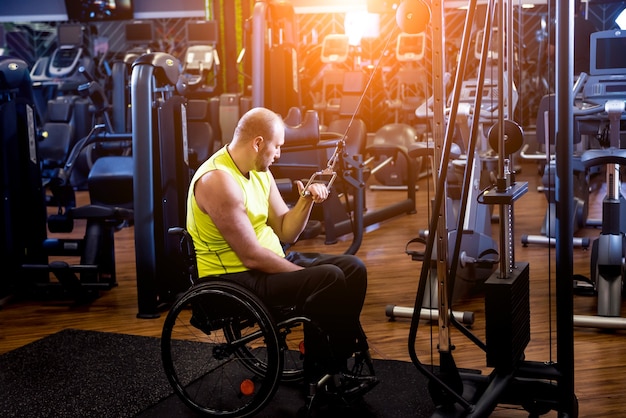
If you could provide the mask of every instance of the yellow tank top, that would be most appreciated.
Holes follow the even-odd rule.
[[[200,277],[239,272],[248,270],[222,236],[211,218],[198,207],[193,191],[196,182],[202,175],[213,170],[222,170],[230,174],[241,188],[244,196],[244,203],[252,226],[261,245],[281,256],[285,255],[278,237],[267,223],[269,208],[269,198],[271,179],[269,172],[261,172],[251,171],[248,178],[242,175],[227,150],[226,146],[218,151],[200,166],[192,178],[187,199],[187,207],[186,228],[192,237],[196,251],[198,270]]]

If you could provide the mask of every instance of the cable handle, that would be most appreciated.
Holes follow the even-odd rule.
[[[345,146],[345,135],[338,143],[332,155],[329,159],[326,168],[322,170],[316,172],[310,177],[303,190],[301,194],[302,197],[307,197],[312,196],[308,188],[317,178],[324,176],[329,176],[331,177],[328,183],[327,188],[329,192],[337,176],[337,171],[336,173],[335,167],[341,153]]]
[[[327,167],[326,169],[316,172],[310,177],[301,194],[302,197],[307,197],[311,196],[311,192],[307,189],[318,177],[327,176],[332,176],[327,185],[327,189],[329,192],[337,176],[337,174],[332,167]]]

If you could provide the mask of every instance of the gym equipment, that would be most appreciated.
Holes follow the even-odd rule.
[[[460,148],[453,143],[450,154],[453,163],[449,164],[447,178],[446,218],[448,223],[446,227],[448,248],[446,254],[454,254],[455,246],[460,245],[456,276],[457,280],[451,292],[451,301],[454,302],[468,293],[471,289],[481,285],[491,276],[499,260],[498,245],[491,235],[491,209],[482,201],[483,192],[479,187],[479,175],[482,165],[480,157],[476,152],[472,161],[464,161],[458,165],[453,162],[459,160]],[[424,303],[420,310],[422,319],[437,320],[438,289],[437,280],[437,257],[435,253],[430,262],[432,271],[429,282],[426,286]],[[425,263],[423,247],[430,234],[430,230],[421,230],[419,236],[408,242],[405,251],[414,261]],[[413,308],[388,305],[385,312],[390,319],[412,317],[414,312]],[[421,147],[415,147],[408,154],[414,158],[433,158],[434,144],[423,143]],[[459,312],[455,311],[451,313],[461,324],[472,325],[475,315],[471,312]],[[433,172],[433,181],[437,184],[437,174]],[[457,236],[460,236],[460,244],[457,244]],[[467,164],[471,164],[470,168],[465,168]],[[453,220],[459,220],[457,225]],[[460,221],[462,215],[464,221]]]
[[[416,64],[423,59],[425,54],[426,36],[424,32],[416,34],[399,33],[396,42],[395,57],[402,65],[393,78],[395,82],[395,94],[386,100],[386,104],[389,109],[394,111],[394,123],[402,122],[411,124],[415,116],[415,111],[418,107],[427,97],[427,81],[424,76],[424,72]],[[389,84],[385,77],[382,78],[385,85]],[[386,91],[391,92],[390,87],[385,86]]]
[[[5,47],[6,43],[5,40],[4,27],[1,27],[0,30],[0,56],[6,55],[5,54]]]
[[[187,139],[185,127],[186,117],[185,99],[177,93],[176,88],[180,74],[180,62],[173,56],[163,53],[143,54],[133,63],[131,77],[132,143],[134,161],[142,161],[133,165],[133,189],[135,220],[135,245],[139,318],[158,318],[160,307],[174,300],[175,296],[186,289],[185,279],[175,265],[176,245],[167,235],[167,229],[172,226],[185,224],[186,196],[191,174],[187,157]]]
[[[419,361],[415,345],[420,315],[431,273],[431,264],[423,262],[409,335],[409,354],[417,369],[429,379],[429,390],[436,407],[433,417],[488,416],[499,403],[519,405],[535,416],[555,409],[564,416],[577,416],[577,405],[573,389],[573,346],[571,296],[571,239],[567,235],[571,226],[565,225],[559,235],[568,237],[558,243],[567,249],[570,260],[557,259],[558,268],[570,266],[570,272],[563,272],[565,278],[557,284],[558,364],[524,360],[524,351],[530,339],[529,264],[515,261],[512,240],[513,203],[527,191],[527,184],[514,181],[514,173],[509,171],[510,155],[517,150],[508,144],[505,133],[516,132],[521,135],[521,129],[514,122],[506,120],[503,100],[498,102],[498,122],[492,134],[497,141],[490,141],[490,146],[497,142],[498,170],[495,184],[482,194],[481,202],[498,206],[501,225],[499,271],[493,274],[485,283],[486,341],[482,342],[450,314],[460,251],[461,236],[457,234],[452,255],[448,257],[447,202],[446,183],[463,78],[468,60],[470,34],[476,11],[477,1],[471,0],[468,6],[447,126],[443,102],[444,61],[443,2],[432,2],[433,20],[433,93],[434,98],[433,115],[434,158],[438,169],[437,186],[424,257],[428,261],[436,254],[439,311],[437,347],[439,358],[438,369]],[[511,9],[491,1],[486,6],[484,33],[491,33],[495,18],[499,28],[497,86],[505,88],[504,65],[511,69],[512,48],[505,48],[512,36],[505,37],[505,28],[513,30]],[[450,334],[451,324],[486,353],[488,367],[494,370],[487,375],[462,371],[456,366]],[[468,201],[470,172],[476,152],[479,120],[476,116],[472,122],[461,202]],[[488,42],[483,42],[476,86],[482,92],[488,55]],[[563,93],[567,101],[572,91],[562,90],[563,81],[568,80],[567,65],[561,67],[557,79],[557,96]],[[560,144],[564,149],[557,154],[568,160],[558,172],[570,174],[571,144]],[[565,138],[569,138],[572,116],[571,112],[562,117],[559,128]],[[570,27],[559,26],[557,42],[569,43]],[[557,19],[568,19],[569,5],[557,4]],[[565,190],[557,193],[559,201],[568,200],[567,191],[571,190],[571,180],[563,179]],[[457,230],[461,232],[465,205],[461,205]],[[563,203],[559,208],[568,220],[571,207]],[[482,96],[477,94],[474,109],[480,109]],[[566,62],[559,51],[559,63]],[[569,280],[569,290],[564,285],[564,280]],[[566,251],[559,251],[559,256],[565,256]],[[564,48],[566,58],[570,49]]]
[[[187,110],[186,114],[187,118],[188,152],[189,165],[194,171],[198,168],[200,164],[210,157],[222,143],[219,134],[219,98],[213,97],[208,100],[202,99],[195,99],[189,98],[187,102]]]
[[[133,209],[133,159],[131,155],[131,134],[124,132],[114,132],[113,126],[109,113],[111,109],[105,92],[101,84],[89,73],[81,67],[81,71],[89,81],[79,87],[79,93],[89,99],[93,122],[102,124],[103,129],[97,133],[93,145],[86,146],[83,153],[81,171],[86,180],[90,198],[92,204]],[[76,185],[77,181],[73,179],[72,184]],[[74,173],[80,170],[74,169]]]
[[[161,340],[161,356],[166,375],[175,392],[189,408],[206,416],[219,416],[246,417],[258,414],[274,395],[280,382],[298,382],[304,378],[303,360],[304,356],[303,325],[314,326],[308,318],[295,314],[293,307],[286,306],[268,307],[249,290],[232,281],[218,277],[212,277],[199,281],[192,239],[183,228],[171,228],[169,233],[178,238],[182,257],[181,268],[192,285],[172,306],[164,322]],[[337,389],[340,375],[325,375],[315,384],[311,384],[302,412],[308,414],[315,405],[318,394],[333,395],[341,402],[350,402],[349,394]],[[364,374],[375,375],[370,355],[361,355],[352,359],[351,372],[358,376]]]
[[[119,224],[130,217],[130,212],[126,209],[93,205],[75,207],[74,190],[69,180],[74,163],[81,150],[92,141],[102,126],[96,125],[88,136],[82,139],[74,146],[63,167],[48,183],[52,201],[58,208],[58,213],[48,216],[46,192],[42,185],[37,144],[33,93],[27,66],[23,61],[4,56],[0,62],[2,101],[0,111],[3,121],[2,137],[3,193],[5,202],[3,206],[4,226],[3,257],[9,273],[5,283],[11,293],[43,296],[70,297],[79,302],[86,302],[98,296],[100,290],[108,290],[116,286],[114,242],[114,233]],[[70,233],[77,218],[87,221],[83,238],[48,238],[47,228],[53,233]],[[62,260],[58,257],[78,257],[81,261],[75,265]],[[51,273],[57,280],[51,280]]]
[[[608,100],[604,105],[609,121],[609,147],[605,149],[591,149],[584,152],[580,159],[587,169],[600,164],[605,166],[606,174],[607,193],[602,204],[602,231],[599,237],[593,241],[591,259],[591,280],[594,284],[597,292],[597,312],[600,317],[619,317],[621,313],[621,306],[623,286],[624,258],[626,254],[626,201],[621,192],[620,165],[626,164],[626,152],[620,145],[620,121],[625,109],[624,100]]]
[[[403,123],[394,123],[385,125],[376,131],[372,140],[365,150],[365,154],[373,157],[376,164],[369,172],[374,175],[379,184],[373,184],[369,185],[370,190],[406,190],[409,175],[408,170],[415,170],[415,177],[417,177],[421,164],[421,157],[410,159],[412,150],[421,145],[417,143],[419,137],[418,132],[413,126]]]
[[[42,81],[51,81],[57,79],[63,79],[77,83],[83,81],[82,77],[78,77],[78,68],[81,66],[88,66],[90,60],[87,51],[84,47],[83,25],[79,24],[63,24],[58,26],[57,31],[57,40],[58,46],[51,56],[38,59],[31,71],[31,80],[35,83]],[[73,87],[77,87],[76,83]]]
[[[42,175],[44,181],[54,176],[54,172],[63,166],[72,148],[76,142],[73,123],[74,115],[74,103],[78,97],[75,96],[60,96],[56,98],[48,101],[46,115],[47,119],[42,126],[42,138],[39,142],[39,152]]]
[[[185,83],[194,86],[194,94],[205,98],[213,92],[217,85],[217,75],[219,70],[220,62],[216,47],[218,36],[217,37],[218,29],[216,21],[189,21],[186,25],[186,39],[188,47],[185,53],[183,72],[185,76]]]
[[[151,47],[154,41],[154,29],[152,21],[134,21],[128,23],[124,26],[125,34],[125,39],[128,50],[122,59],[115,60],[112,65],[111,71],[112,91],[111,97],[112,113],[113,131],[119,133],[132,131],[131,121],[130,96],[130,75],[132,63],[143,54],[151,52]]]
[[[339,115],[341,100],[343,93],[345,81],[345,70],[339,66],[347,61],[349,53],[349,36],[342,34],[330,34],[325,36],[322,42],[320,60],[325,66],[322,72],[322,88],[320,93],[313,104],[313,109],[319,113],[321,126],[325,126]]]
[[[88,81],[81,68],[88,72],[92,71],[94,64],[88,52],[83,26],[79,24],[62,24],[57,27],[57,47],[50,56],[40,57],[33,66],[30,72],[37,115],[37,123],[42,132],[40,139],[40,158],[44,180],[50,175],[51,171],[62,167],[70,151],[77,141],[88,134],[93,124],[90,117],[89,100],[80,97],[79,87]]]
[[[309,142],[292,144],[288,140],[282,148],[281,162],[274,164],[272,169],[276,178],[308,178],[317,171],[323,171],[327,165],[323,162],[329,148],[337,146],[330,159],[335,158],[338,154],[336,189],[322,205],[322,215],[311,215],[317,219],[323,219],[324,223],[326,244],[334,244],[338,237],[349,233],[353,233],[353,242],[346,252],[354,255],[360,246],[364,227],[401,214],[415,212],[416,169],[405,148],[396,144],[376,144],[365,148],[366,134],[366,127],[364,122],[356,117],[361,102],[378,67],[375,67],[366,85],[358,90],[359,96],[352,98],[350,106],[351,117],[335,119],[329,126],[329,131],[323,132],[318,139],[311,137]],[[407,197],[382,209],[365,211],[365,198],[364,189],[370,170],[377,170],[368,168],[368,161],[374,161],[377,155],[384,154],[399,159],[401,155],[407,162],[406,171]],[[346,203],[342,204],[337,189],[346,197]],[[313,110],[306,113],[317,117],[317,112]],[[366,161],[362,157],[367,154],[372,157]],[[298,156],[290,156],[291,153],[298,153]],[[287,160],[289,167],[284,167]]]
[[[554,220],[556,215],[555,182],[556,167],[554,160],[549,157],[550,150],[554,148],[555,140],[554,114],[555,106],[555,96],[551,94],[543,97],[540,102],[537,115],[536,130],[537,141],[545,150],[545,154],[530,154],[526,153],[527,146],[521,151],[521,157],[527,160],[545,161],[543,170],[542,183],[542,189],[548,201],[548,207],[541,230],[541,235],[522,235],[521,240],[523,245],[533,244],[554,245],[556,233]],[[588,219],[588,206],[589,189],[588,172],[580,162],[580,151],[574,157],[575,164],[573,173],[574,183],[574,206],[572,222],[574,231],[589,225],[593,223]],[[573,97],[578,97],[587,79],[587,75],[583,73],[577,80],[573,89]],[[587,238],[573,237],[573,245],[577,247],[588,248],[591,241]],[[581,144],[581,135],[575,135],[575,143]]]
[[[270,1],[259,1],[254,4],[252,20],[252,68],[256,69],[252,72],[252,107],[266,107],[285,117],[291,107],[300,107],[301,102],[296,49],[298,41],[298,35],[294,9],[292,4],[288,2]]]
[[[590,75],[581,74],[584,84],[581,103],[574,108],[574,113],[581,135],[594,135],[600,148],[589,148],[581,154],[581,162],[587,170],[597,166],[603,166],[606,172],[606,194],[602,203],[601,234],[593,241],[590,265],[590,282],[597,295],[597,316],[574,316],[574,325],[602,328],[626,328],[626,319],[621,318],[625,248],[626,220],[626,201],[621,191],[621,178],[620,167],[626,164],[626,154],[621,137],[621,122],[626,119],[625,108],[626,86],[626,62],[614,52],[619,50],[626,40],[626,35],[619,31],[601,31],[593,34],[590,41]],[[575,288],[588,289],[589,284],[582,282],[575,282]]]
[[[451,291],[451,301],[455,302],[470,290],[480,285],[491,276],[499,260],[496,241],[492,237],[491,228],[492,208],[482,202],[483,191],[491,183],[482,175],[498,160],[487,154],[489,140],[485,126],[492,123],[499,109],[496,102],[482,103],[483,99],[493,100],[498,98],[498,87],[490,80],[485,80],[478,89],[478,80],[473,79],[462,82],[459,94],[459,102],[456,108],[456,120],[450,121],[458,130],[463,149],[468,151],[471,140],[477,145],[471,159],[461,157],[461,148],[457,143],[453,143],[450,148],[446,185],[447,196],[445,201],[447,225],[446,226],[448,247],[447,254],[452,254],[459,235],[460,245],[458,262],[456,273],[457,277],[456,286]],[[420,311],[423,318],[436,319],[436,311],[439,298],[438,293],[437,254],[430,261],[432,270],[430,280],[424,293],[428,295]],[[430,230],[421,230],[419,236],[408,242],[405,252],[415,261],[425,262],[423,249],[414,249],[416,245],[424,246]],[[417,159],[429,159],[434,167],[434,143],[422,142],[407,146],[411,157]],[[388,305],[385,314],[392,319],[413,316],[413,308]],[[521,144],[523,138],[521,130],[512,129],[507,133],[507,140]],[[466,325],[473,323],[473,312],[452,312],[456,318],[461,318]],[[431,107],[429,99],[413,110],[423,118],[428,114],[434,115],[433,111],[423,112],[426,106]],[[437,184],[437,172],[433,171],[433,184]],[[498,129],[491,126],[490,132],[496,134]],[[454,219],[458,222],[460,229],[456,229]],[[483,91],[479,101],[477,91]],[[497,140],[492,148],[497,149]],[[459,218],[463,207],[463,218]],[[478,33],[482,40],[482,31]],[[478,139],[474,139],[473,135],[478,135]],[[480,109],[477,113],[472,109]]]
[[[215,151],[217,146],[222,145],[223,141],[220,128],[220,98],[211,96],[217,88],[217,79],[220,63],[216,45],[218,38],[218,32],[217,21],[188,21],[186,25],[186,39],[188,47],[185,53],[182,76],[176,89],[188,99],[187,106],[187,125],[190,167],[194,170]]]
[[[353,233],[352,242],[346,253],[355,254],[360,246],[366,223],[364,209],[365,198],[364,193],[365,184],[363,160],[361,154],[349,154],[347,149],[349,141],[348,134],[354,132],[351,126],[347,126],[345,135],[335,134],[326,135],[323,140],[320,136],[318,115],[316,111],[308,110],[297,126],[286,125],[285,136],[285,143],[281,149],[281,158],[278,163],[272,165],[272,172],[277,179],[290,179],[289,184],[294,179],[310,179],[330,170],[337,172],[336,181],[327,200],[321,205],[321,211],[316,207],[311,216],[311,220],[323,220],[325,231],[325,242],[332,245],[339,236]],[[352,199],[351,207],[347,209],[342,203],[336,189],[351,193]],[[308,156],[306,160],[299,158],[290,159],[290,153]],[[334,147],[332,154],[327,160],[327,153]],[[289,201],[289,194],[284,197]],[[357,123],[355,130],[359,130]],[[296,129],[299,133],[295,134]]]
[[[57,47],[51,56],[40,57],[33,66],[30,73],[37,106],[44,110],[46,102],[61,94],[75,94],[78,86],[87,81],[79,71],[80,66],[93,72],[94,64],[85,45],[85,40],[82,24],[60,24],[57,28]]]
[[[387,99],[385,103],[389,109],[394,111],[394,123],[383,126],[375,132],[374,137],[366,152],[371,152],[376,159],[376,166],[372,171],[379,184],[370,184],[370,190],[406,190],[407,174],[407,167],[406,153],[410,154],[413,148],[421,146],[414,144],[423,137],[412,124],[415,115],[415,111],[424,100],[427,93],[426,81],[423,77],[423,71],[414,65],[424,57],[426,39],[425,32],[417,34],[400,33],[396,40],[395,54],[397,61],[404,64],[394,76],[395,86],[395,94]],[[412,169],[416,169],[416,175],[420,171],[422,158],[414,159]],[[386,91],[393,91],[387,80],[383,75],[383,85]],[[407,149],[405,154],[398,154],[398,149]]]

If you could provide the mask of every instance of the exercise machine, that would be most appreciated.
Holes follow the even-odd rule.
[[[548,206],[541,230],[541,235],[522,235],[521,240],[523,245],[535,244],[546,245],[555,245],[556,227],[554,219],[556,215],[555,182],[555,172],[556,168],[554,159],[550,157],[550,150],[554,150],[555,138],[555,124],[554,120],[555,102],[555,94],[550,94],[543,97],[540,102],[537,115],[536,130],[537,142],[543,146],[545,154],[531,154],[527,153],[528,146],[526,144],[520,154],[523,159],[531,161],[544,161],[541,189],[548,200]],[[595,223],[588,219],[589,173],[580,161],[580,150],[574,157],[575,164],[573,173],[574,183],[574,206],[572,222],[575,231]],[[573,87],[573,97],[579,97],[588,75],[582,73]],[[590,244],[590,239],[583,237],[572,237],[573,243],[577,247],[588,248]],[[575,139],[577,144],[582,145],[581,134],[576,134]]]
[[[498,102],[498,122],[491,130],[497,141],[498,167],[495,184],[483,193],[482,202],[499,207],[500,233],[500,256],[497,270],[485,283],[486,342],[482,341],[468,329],[455,321],[452,311],[451,298],[454,290],[461,238],[456,236],[454,248],[449,259],[446,202],[446,181],[462,82],[467,64],[471,27],[475,17],[477,1],[469,1],[447,125],[443,98],[444,62],[443,2],[433,2],[433,61],[434,123],[433,138],[436,144],[434,158],[439,168],[435,195],[424,259],[429,260],[436,253],[438,293],[437,349],[439,356],[438,368],[422,363],[415,347],[420,314],[431,272],[431,264],[423,262],[409,335],[409,353],[416,368],[428,378],[431,397],[435,404],[434,417],[487,417],[499,403],[519,405],[536,416],[554,409],[564,416],[577,416],[577,404],[573,389],[573,359],[571,261],[571,240],[567,238],[559,243],[558,266],[567,269],[557,285],[558,358],[560,363],[526,361],[523,354],[530,339],[529,265],[515,260],[513,248],[513,203],[527,191],[527,184],[515,181],[514,174],[510,169],[510,155],[516,151],[514,146],[507,146],[507,133],[520,133],[517,125],[505,118],[504,103]],[[511,69],[512,48],[504,48],[512,36],[503,36],[506,29],[513,30],[511,11],[490,0],[485,15],[484,33],[491,33],[495,22],[500,29],[498,47],[498,86],[504,89],[504,60]],[[456,365],[450,331],[452,325],[486,353],[487,365],[494,370],[487,375],[463,371]],[[423,16],[428,8],[425,2],[403,2],[396,14],[399,25],[410,26],[414,16]],[[467,169],[471,167],[478,136],[478,127],[472,123],[464,184],[469,178]],[[477,80],[477,91],[482,91],[488,46],[483,45]],[[565,143],[559,154],[567,160],[559,172],[570,174],[571,144]],[[566,139],[571,131],[572,115],[570,106],[559,127]],[[571,180],[563,178],[564,190],[557,193],[559,200],[571,200]],[[569,43],[569,29],[566,25],[559,27],[557,42]],[[565,20],[570,13],[569,5],[558,4],[557,16]],[[557,95],[563,94],[567,102],[572,91],[562,89],[563,81],[557,83]],[[566,64],[556,80],[568,81],[568,69]],[[562,225],[564,230],[559,232],[567,237],[572,225]],[[562,210],[569,220],[571,208],[564,204]],[[475,108],[480,109],[482,95],[478,95]],[[464,219],[462,205],[459,223]],[[561,260],[560,255],[569,256],[569,260]],[[470,193],[465,184],[463,195]],[[559,62],[566,61],[559,52]],[[569,50],[563,47],[566,59]],[[569,281],[569,289],[563,285]]]
[[[183,61],[182,79],[183,87],[177,86],[179,90],[185,89],[183,94],[187,97],[188,140],[190,165],[194,170],[215,151],[224,142],[221,136],[220,121],[220,98],[213,96],[216,91],[220,62],[217,50],[218,34],[217,21],[187,21],[186,26],[186,37],[187,47]]]
[[[424,32],[415,34],[400,33],[396,39],[395,58],[401,65],[393,78],[395,84],[394,95],[386,101],[387,107],[394,112],[394,123],[404,123],[411,124],[415,118],[415,111],[420,104],[428,97],[427,81],[424,77],[418,63],[424,59],[426,47],[426,34]],[[387,77],[383,77],[384,82]]]
[[[456,260],[456,283],[450,299],[456,301],[481,286],[492,274],[500,258],[497,242],[492,238],[492,207],[483,201],[484,192],[491,182],[488,175],[497,161],[492,149],[497,149],[497,127],[492,125],[498,114],[498,86],[491,79],[479,80],[473,78],[462,82],[459,91],[459,98],[454,121],[447,120],[459,131],[451,145],[446,173],[446,226],[448,247],[445,253],[452,255],[459,236],[459,256]],[[419,309],[423,319],[436,319],[438,296],[437,258],[436,253],[430,261],[432,270],[429,282],[426,286],[424,305]],[[407,243],[405,251],[415,261],[425,263],[423,248],[430,233],[430,229],[422,229],[418,236]],[[410,147],[409,155],[429,160],[435,168],[434,143],[429,141]],[[413,317],[413,308],[393,305],[387,305],[386,314],[390,319]],[[507,133],[510,147],[521,145],[523,132],[512,122],[507,120]],[[475,319],[472,312],[452,312],[461,323],[471,325]],[[425,106],[432,107],[430,98],[414,111],[423,117],[434,116],[433,110],[424,111]],[[497,56],[489,46],[487,66],[493,66]],[[433,169],[433,184],[437,184],[439,173]],[[477,39],[482,39],[483,31],[479,31]],[[505,107],[505,117],[509,113]]]
[[[83,24],[61,24],[57,26],[57,48],[48,56],[38,58],[30,72],[37,115],[37,127],[43,132],[40,136],[40,159],[43,177],[47,178],[50,172],[63,166],[73,146],[82,138],[87,135],[93,126],[89,101],[80,95],[79,87],[89,81],[82,70],[93,73],[94,63],[88,51],[88,44]],[[82,186],[82,179],[76,178],[76,186]],[[75,170],[76,177],[80,170]]]
[[[574,325],[602,328],[626,328],[626,320],[621,317],[625,250],[626,219],[626,201],[621,191],[621,177],[620,168],[626,164],[626,153],[623,146],[621,123],[626,118],[625,111],[626,87],[626,61],[614,51],[620,51],[626,40],[626,36],[620,31],[610,31],[593,32],[590,42],[590,76],[580,75],[585,81],[582,91],[582,102],[573,110],[581,135],[592,135],[597,138],[599,147],[588,149],[581,154],[581,162],[587,170],[600,166],[604,167],[606,182],[606,194],[602,202],[601,234],[593,242],[590,263],[590,283],[575,281],[576,289],[586,289],[591,285],[597,296],[597,316],[587,316],[575,315]]]
[[[581,157],[581,161],[588,169],[598,165],[604,165],[606,172],[607,193],[602,202],[602,228],[600,236],[593,242],[590,262],[591,280],[597,294],[597,319],[592,321],[581,316],[575,316],[574,325],[585,324],[593,326],[608,327],[617,325],[619,321],[609,321],[621,317],[621,312],[623,285],[624,259],[626,255],[626,202],[621,191],[621,181],[620,166],[626,164],[626,153],[620,145],[619,126],[625,110],[624,99],[620,100],[608,100],[604,106],[609,123],[608,142],[608,147],[601,149],[591,149],[584,152]],[[620,318],[621,328],[626,328],[626,320]],[[605,323],[603,318],[610,319]]]
[[[57,28],[57,47],[51,55],[42,57],[37,60],[30,71],[30,75],[33,85],[33,91],[37,101],[36,105],[41,109],[45,109],[47,101],[55,98],[59,95],[75,94],[78,86],[87,81],[79,71],[80,66],[93,73],[94,63],[88,51],[83,25],[73,24],[60,24]]]
[[[31,80],[25,62],[7,57],[0,60],[0,71],[2,75],[2,140],[3,192],[5,203],[3,207],[4,226],[3,257],[9,273],[6,280],[11,292],[28,296],[70,298],[79,303],[87,302],[98,296],[101,290],[108,290],[116,286],[114,233],[119,224],[130,217],[130,211],[121,208],[90,205],[76,207],[74,189],[70,182],[71,172],[81,149],[92,141],[102,126],[96,125],[89,134],[74,146],[64,165],[44,188],[40,171],[35,111]],[[84,220],[86,224],[83,238],[66,235],[72,232],[75,220]],[[48,215],[47,208],[52,201],[58,209],[57,213]],[[72,258],[80,258],[78,264],[70,264]],[[60,234],[53,237],[48,236],[48,229],[51,233]]]
[[[131,67],[134,61],[143,54],[152,52],[152,48],[154,41],[154,24],[150,21],[134,21],[125,24],[124,29],[127,52],[124,55],[122,59],[118,59],[113,62],[111,69],[111,78],[112,90],[111,95],[112,113],[113,131],[120,133],[132,131],[131,121],[130,78]]]
[[[345,74],[346,70],[342,65],[348,60],[350,44],[348,35],[342,34],[329,34],[324,37],[321,46],[320,60],[323,65],[321,73],[321,79],[322,83],[321,90],[314,99],[313,108],[320,114],[320,121],[323,131],[330,121],[337,118],[339,114],[345,81]]]
[[[181,277],[181,269],[176,262],[176,242],[168,238],[167,231],[170,226],[185,225],[186,199],[191,173],[187,158],[186,113],[185,98],[177,93],[176,86],[179,81],[181,65],[175,57],[165,53],[152,53],[143,55],[133,62],[131,76],[132,144],[134,162],[139,162],[133,165],[133,188],[135,223],[135,244],[138,304],[138,318],[158,318],[160,309],[173,301],[177,295],[187,289],[185,277]]]
[[[395,54],[396,60],[403,65],[392,78],[395,83],[395,89],[391,88],[383,75],[383,84],[386,91],[395,91],[395,95],[386,99],[386,106],[394,112],[394,123],[385,125],[376,131],[371,144],[368,148],[377,159],[377,164],[372,173],[379,184],[370,184],[370,190],[405,190],[407,179],[407,164],[406,155],[398,154],[397,149],[404,148],[409,154],[416,145],[414,143],[425,138],[413,124],[415,117],[415,111],[426,98],[427,94],[426,81],[417,63],[424,58],[426,46],[426,34],[423,32],[418,34],[401,33],[397,36]],[[413,160],[412,169],[416,169],[416,177],[421,169],[422,157]]]
[[[272,0],[255,2],[253,9],[251,43],[252,66],[254,70],[252,76],[252,107],[266,107],[285,117],[291,107],[300,107],[301,103],[297,58],[297,49],[298,35],[294,8],[291,3]]]
[[[184,55],[183,73],[185,76],[185,83],[195,87],[193,93],[201,98],[206,98],[215,91],[217,84],[217,77],[219,70],[220,62],[216,47],[218,40],[218,29],[216,21],[190,21],[186,23],[186,41],[188,46]]]

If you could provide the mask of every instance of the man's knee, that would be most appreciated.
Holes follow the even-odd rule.
[[[363,261],[359,257],[352,255],[347,254],[339,257],[337,264],[346,275],[352,274],[359,275],[363,275],[367,273],[366,267]]]

